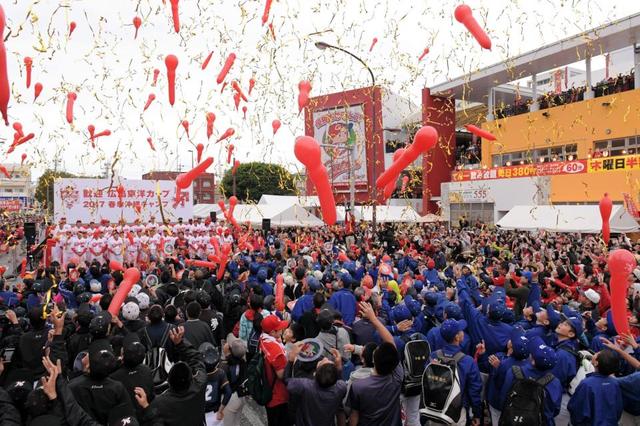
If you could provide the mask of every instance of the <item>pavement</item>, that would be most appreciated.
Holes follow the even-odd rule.
[[[267,420],[266,411],[264,407],[259,406],[250,398],[246,398],[246,402],[243,408],[241,422],[240,421],[241,426],[267,426]]]

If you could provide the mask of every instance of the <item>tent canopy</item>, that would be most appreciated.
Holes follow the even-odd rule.
[[[286,227],[300,227],[323,226],[323,222],[315,216],[310,213],[298,204],[291,205],[253,204],[237,204],[234,211],[234,217],[238,223],[249,223],[260,226],[263,218],[271,219],[271,226]],[[209,204],[207,205],[199,204],[194,207],[194,217],[208,217],[210,211],[214,211],[220,215],[220,208],[216,203],[215,205]]]
[[[556,206],[548,205],[537,206],[527,205],[515,206],[501,219],[496,224],[497,228],[508,230],[545,230],[553,232],[565,232],[598,233],[602,231],[602,221],[598,205],[560,205]],[[639,227],[635,219],[620,205],[614,205],[609,223],[612,233],[625,233],[637,231]]]
[[[297,204],[305,208],[310,208],[319,207],[319,200],[317,196],[299,196],[273,195],[263,194],[260,199],[258,203],[260,205],[284,205],[288,206]]]
[[[376,213],[376,219],[378,223],[393,222],[420,222],[421,218],[415,210],[410,206],[394,206],[383,205],[377,206]],[[373,206],[356,206],[354,215],[357,221],[371,222],[373,214]],[[341,206],[336,206],[338,220],[343,221],[345,217],[345,207]]]

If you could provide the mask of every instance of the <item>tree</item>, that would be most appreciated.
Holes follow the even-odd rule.
[[[294,178],[290,172],[280,165],[258,162],[252,162],[239,165],[236,171],[236,196],[241,200],[252,202],[257,202],[263,194],[280,195],[294,195],[296,186]],[[225,172],[222,182],[222,188],[224,193],[227,197],[233,195],[233,179],[232,170],[230,169]]]
[[[54,186],[54,180],[58,178],[71,178],[76,177],[75,175],[67,172],[47,169],[39,178],[36,187],[35,194],[35,198],[41,205],[46,206],[49,213],[53,214]]]

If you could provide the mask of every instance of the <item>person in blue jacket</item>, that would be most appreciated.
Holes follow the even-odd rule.
[[[314,296],[317,291],[322,289],[322,286],[318,280],[313,276],[307,276],[304,281],[306,289],[307,289],[305,294],[297,300],[291,313],[292,319],[297,322],[298,322],[305,312],[312,310],[314,308],[313,299]]]
[[[529,341],[529,348],[533,363],[524,365],[521,370],[525,377],[536,380],[544,376],[553,369],[556,364],[558,359],[556,351],[552,348],[546,345],[540,337],[535,337]],[[543,408],[547,426],[556,426],[554,418],[560,411],[563,390],[560,382],[556,377],[545,386],[545,399]],[[506,372],[503,386],[500,393],[500,405],[504,410],[504,405],[506,401],[508,393],[511,389],[515,380],[515,377],[511,369]],[[568,423],[558,423],[558,425],[568,425]]]
[[[427,335],[430,329],[436,326],[438,322],[436,315],[436,308],[438,304],[442,294],[427,290],[423,290],[423,296],[425,303],[423,306],[422,311],[419,315],[420,321],[422,325],[421,333]]]
[[[486,393],[490,408],[492,423],[497,426],[501,411],[500,393],[505,379],[506,374],[514,365],[522,368],[525,365],[530,364],[529,358],[530,354],[529,345],[529,340],[519,329],[514,329],[511,334],[510,340],[507,344],[507,351],[494,354],[489,356],[488,361],[491,366],[487,383]]]
[[[447,343],[442,336],[440,326],[437,326],[429,330],[426,340],[428,341],[432,352],[443,348]],[[443,315],[445,320],[448,319],[462,320],[463,318],[462,312],[459,306],[452,302],[447,302],[446,306],[445,306]],[[463,340],[460,345],[463,352],[468,355],[472,355],[471,350],[471,340],[468,334],[465,333]]]
[[[619,359],[618,355],[610,349],[603,349],[593,357],[592,362],[596,372],[588,374],[580,383],[569,401],[567,408],[570,414],[571,426],[617,426],[623,411],[623,402],[621,389],[619,384],[613,376],[618,371]]]
[[[569,413],[566,407],[569,400],[568,389],[570,383],[576,375],[577,369],[577,359],[576,355],[579,349],[578,342],[578,338],[583,334],[583,325],[581,317],[570,317],[565,320],[560,322],[556,328],[555,335],[555,342],[553,346],[557,354],[557,362],[553,369],[553,374],[560,381],[563,390],[562,401],[562,406],[559,414],[555,420],[558,425],[564,425],[569,424]]]
[[[598,352],[606,347],[605,346],[602,341],[602,338],[612,342],[614,341],[614,337],[618,334],[613,323],[612,312],[613,311],[609,310],[606,315],[600,318],[595,324],[595,332],[591,340],[589,349],[594,352]]]
[[[271,284],[266,281],[268,276],[268,272],[266,268],[260,268],[256,276],[256,280],[257,280],[255,285],[259,286],[262,290],[262,295],[266,297],[266,296],[274,294],[273,287]]]
[[[435,262],[432,258],[427,261],[427,269],[423,270],[422,273],[429,285],[430,286],[436,286],[440,290],[444,290],[444,288],[440,288],[442,286],[442,282],[439,276],[439,271],[435,267]]]
[[[343,322],[350,327],[355,319],[356,309],[356,298],[350,290],[351,284],[351,276],[347,273],[341,273],[338,277],[338,291],[334,292],[328,301],[328,304],[333,308],[339,311],[342,315]]]
[[[482,387],[482,381],[479,369],[473,358],[466,354],[457,364],[461,395],[463,395],[463,411],[458,424],[464,425],[469,415],[468,411],[471,409],[472,415],[471,425],[476,426],[480,425],[480,420],[482,413],[482,401],[481,397]],[[461,351],[460,345],[464,338],[464,331],[467,327],[467,323],[464,319],[459,321],[451,319],[446,319],[440,327],[440,334],[447,343],[441,350],[445,356],[452,357],[456,354]],[[430,356],[432,360],[437,359],[438,351],[432,351]]]
[[[554,320],[556,327],[559,322],[560,314],[554,310],[552,306],[548,305],[546,309],[541,308],[527,307],[523,309],[523,317],[527,318],[533,312],[532,326],[525,332],[526,337],[530,339],[537,336],[542,338],[548,346],[551,342],[552,338],[550,331],[554,329],[551,321]]]
[[[634,421],[633,417],[638,418],[640,417],[640,392],[637,391],[640,389],[640,371],[616,379],[620,387],[622,396],[624,411],[621,424],[625,425],[630,424]]]

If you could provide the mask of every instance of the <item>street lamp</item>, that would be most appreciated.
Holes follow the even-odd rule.
[[[320,41],[315,43],[315,47],[321,50],[332,49],[340,51],[347,54],[361,63],[370,74],[372,87],[371,96],[373,117],[372,122],[372,146],[373,152],[372,159],[373,165],[371,178],[373,183],[372,187],[373,193],[373,205],[372,220],[374,235],[375,237],[376,229],[376,218],[377,196],[377,189],[375,185],[376,175],[376,152],[375,139],[376,131],[375,90],[375,77],[370,67],[360,58],[354,54],[340,47]],[[355,198],[355,174],[352,170],[351,177],[351,190],[352,194],[351,204],[352,214],[355,214],[354,210]],[[355,146],[353,146],[351,155],[353,164],[355,157]]]

